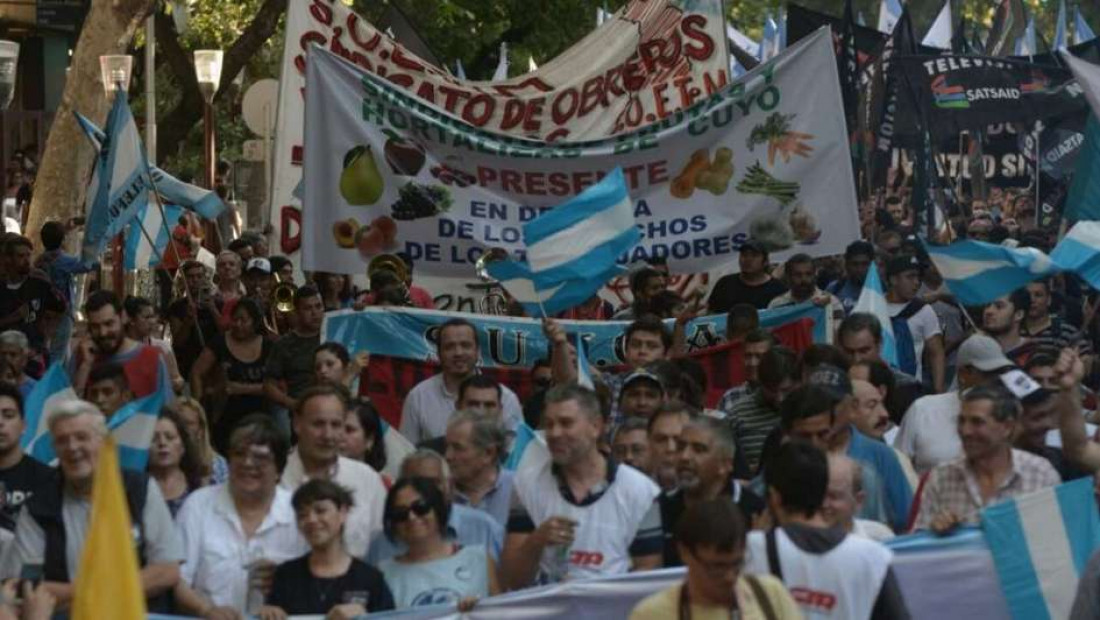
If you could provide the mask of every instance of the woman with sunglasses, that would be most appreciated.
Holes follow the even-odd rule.
[[[497,594],[499,590],[495,565],[482,545],[462,547],[445,536],[450,508],[439,488],[429,481],[418,478],[405,478],[397,481],[387,497],[384,521],[385,534],[392,540],[404,543],[408,549],[405,553],[379,563],[398,609],[428,605],[457,603],[459,611],[470,611],[480,597]]]
[[[348,554],[342,542],[342,534],[353,500],[351,492],[330,480],[314,479],[301,486],[294,494],[292,501],[299,530],[312,549],[307,555],[282,564],[276,569],[267,603],[260,611],[260,620],[281,620],[289,615],[323,614],[332,619],[349,619],[371,612],[391,610],[395,604],[381,572]]]

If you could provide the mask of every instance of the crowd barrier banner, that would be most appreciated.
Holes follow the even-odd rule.
[[[302,177],[306,56],[311,45],[318,45],[379,76],[407,92],[477,126],[507,135],[551,141],[597,139],[629,131],[684,107],[730,82],[722,0],[699,0],[687,3],[668,0],[634,1],[558,57],[543,63],[537,70],[512,79],[488,83],[461,80],[419,58],[387,34],[375,28],[338,0],[297,0],[289,4],[281,75],[275,148],[274,179],[271,221],[279,224],[281,253],[298,258],[301,197],[295,191]]]
[[[643,130],[593,142],[545,144],[484,131],[317,47],[309,56],[306,116],[305,202],[314,206],[303,213],[303,264],[305,269],[360,274],[375,255],[399,250],[410,254],[421,274],[469,278],[485,247],[502,247],[522,259],[521,225],[591,185],[617,166],[624,170],[642,242],[619,259],[625,263],[665,256],[672,271],[694,273],[732,263],[742,241],[751,236],[790,250],[772,253],[777,262],[796,251],[819,255],[839,254],[858,233],[856,203],[831,37],[825,29],[711,96],[702,91],[692,108],[658,116]]]
[[[360,381],[360,393],[369,396],[387,423],[400,427],[403,398],[416,384],[438,373],[436,346],[439,326],[450,319],[461,317],[474,322],[478,334],[481,372],[510,387],[523,402],[535,391],[528,368],[536,361],[548,356],[548,349],[540,320],[496,317],[414,309],[369,308],[362,311],[345,311],[327,314],[323,328],[324,340],[341,342],[352,352],[367,351],[371,353],[370,362]],[[725,330],[725,314],[697,318],[686,327],[689,356],[699,362],[707,376],[708,389],[704,399],[713,408],[726,390],[744,382],[740,343],[723,343],[721,337]],[[779,341],[798,352],[815,342],[825,342],[826,310],[810,304],[761,312],[761,325],[773,331]],[[561,321],[573,341],[579,335],[586,343],[591,363],[607,373],[623,370],[623,333],[630,322]]]

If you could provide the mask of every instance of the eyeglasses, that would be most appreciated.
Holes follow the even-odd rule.
[[[432,507],[422,500],[417,500],[407,507],[402,507],[394,508],[390,514],[390,519],[392,523],[399,524],[408,520],[411,514],[415,514],[418,517],[424,517],[433,511]]]

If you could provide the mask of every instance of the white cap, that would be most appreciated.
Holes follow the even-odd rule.
[[[982,372],[992,372],[1015,364],[1005,356],[998,342],[991,337],[981,334],[975,334],[966,339],[959,347],[957,355],[957,365],[960,369],[965,366],[970,366]]]
[[[260,257],[256,257],[249,260],[246,269],[246,271],[258,270],[270,275],[272,271],[270,262],[268,259]]]

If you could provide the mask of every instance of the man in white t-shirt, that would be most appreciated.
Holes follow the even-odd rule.
[[[756,530],[748,535],[745,572],[752,574],[771,574],[781,579],[807,617],[908,619],[909,615],[900,589],[890,567],[893,553],[880,543],[849,534],[840,528],[831,527],[823,514],[829,476],[828,462],[824,452],[811,444],[795,440],[783,444],[768,461],[764,474],[769,509],[779,526],[766,532]]]
[[[574,384],[552,387],[546,395],[542,424],[551,457],[545,463],[517,471],[501,566],[502,581],[510,589],[574,579],[627,573],[631,570],[646,570],[660,567],[663,539],[657,486],[643,474],[602,454],[597,447],[604,430],[599,400],[594,392]]]
[[[960,345],[957,356],[958,371],[957,376],[958,389],[947,393],[925,396],[916,400],[903,417],[900,429],[894,443],[894,447],[909,457],[918,475],[922,475],[936,466],[959,458],[962,454],[962,445],[958,435],[957,424],[963,394],[970,389],[997,377],[1000,371],[1013,364],[1003,353],[997,342],[988,336],[977,334],[971,336]]]
[[[459,387],[463,380],[477,373],[479,346],[475,325],[463,319],[452,319],[441,325],[438,331],[437,352],[440,364],[440,373],[417,384],[408,394],[403,405],[400,431],[411,443],[418,444],[445,435],[448,423],[456,408],[456,401]],[[501,404],[504,424],[510,430],[514,430],[523,419],[522,407],[516,394],[505,386],[501,386]]]
[[[921,380],[926,361],[934,393],[942,393],[945,386],[945,355],[942,332],[937,315],[931,306],[923,302],[918,295],[921,286],[919,261],[913,255],[901,255],[889,259],[886,268],[888,288],[886,295],[888,311],[893,323],[898,350],[899,365],[901,370]]]

